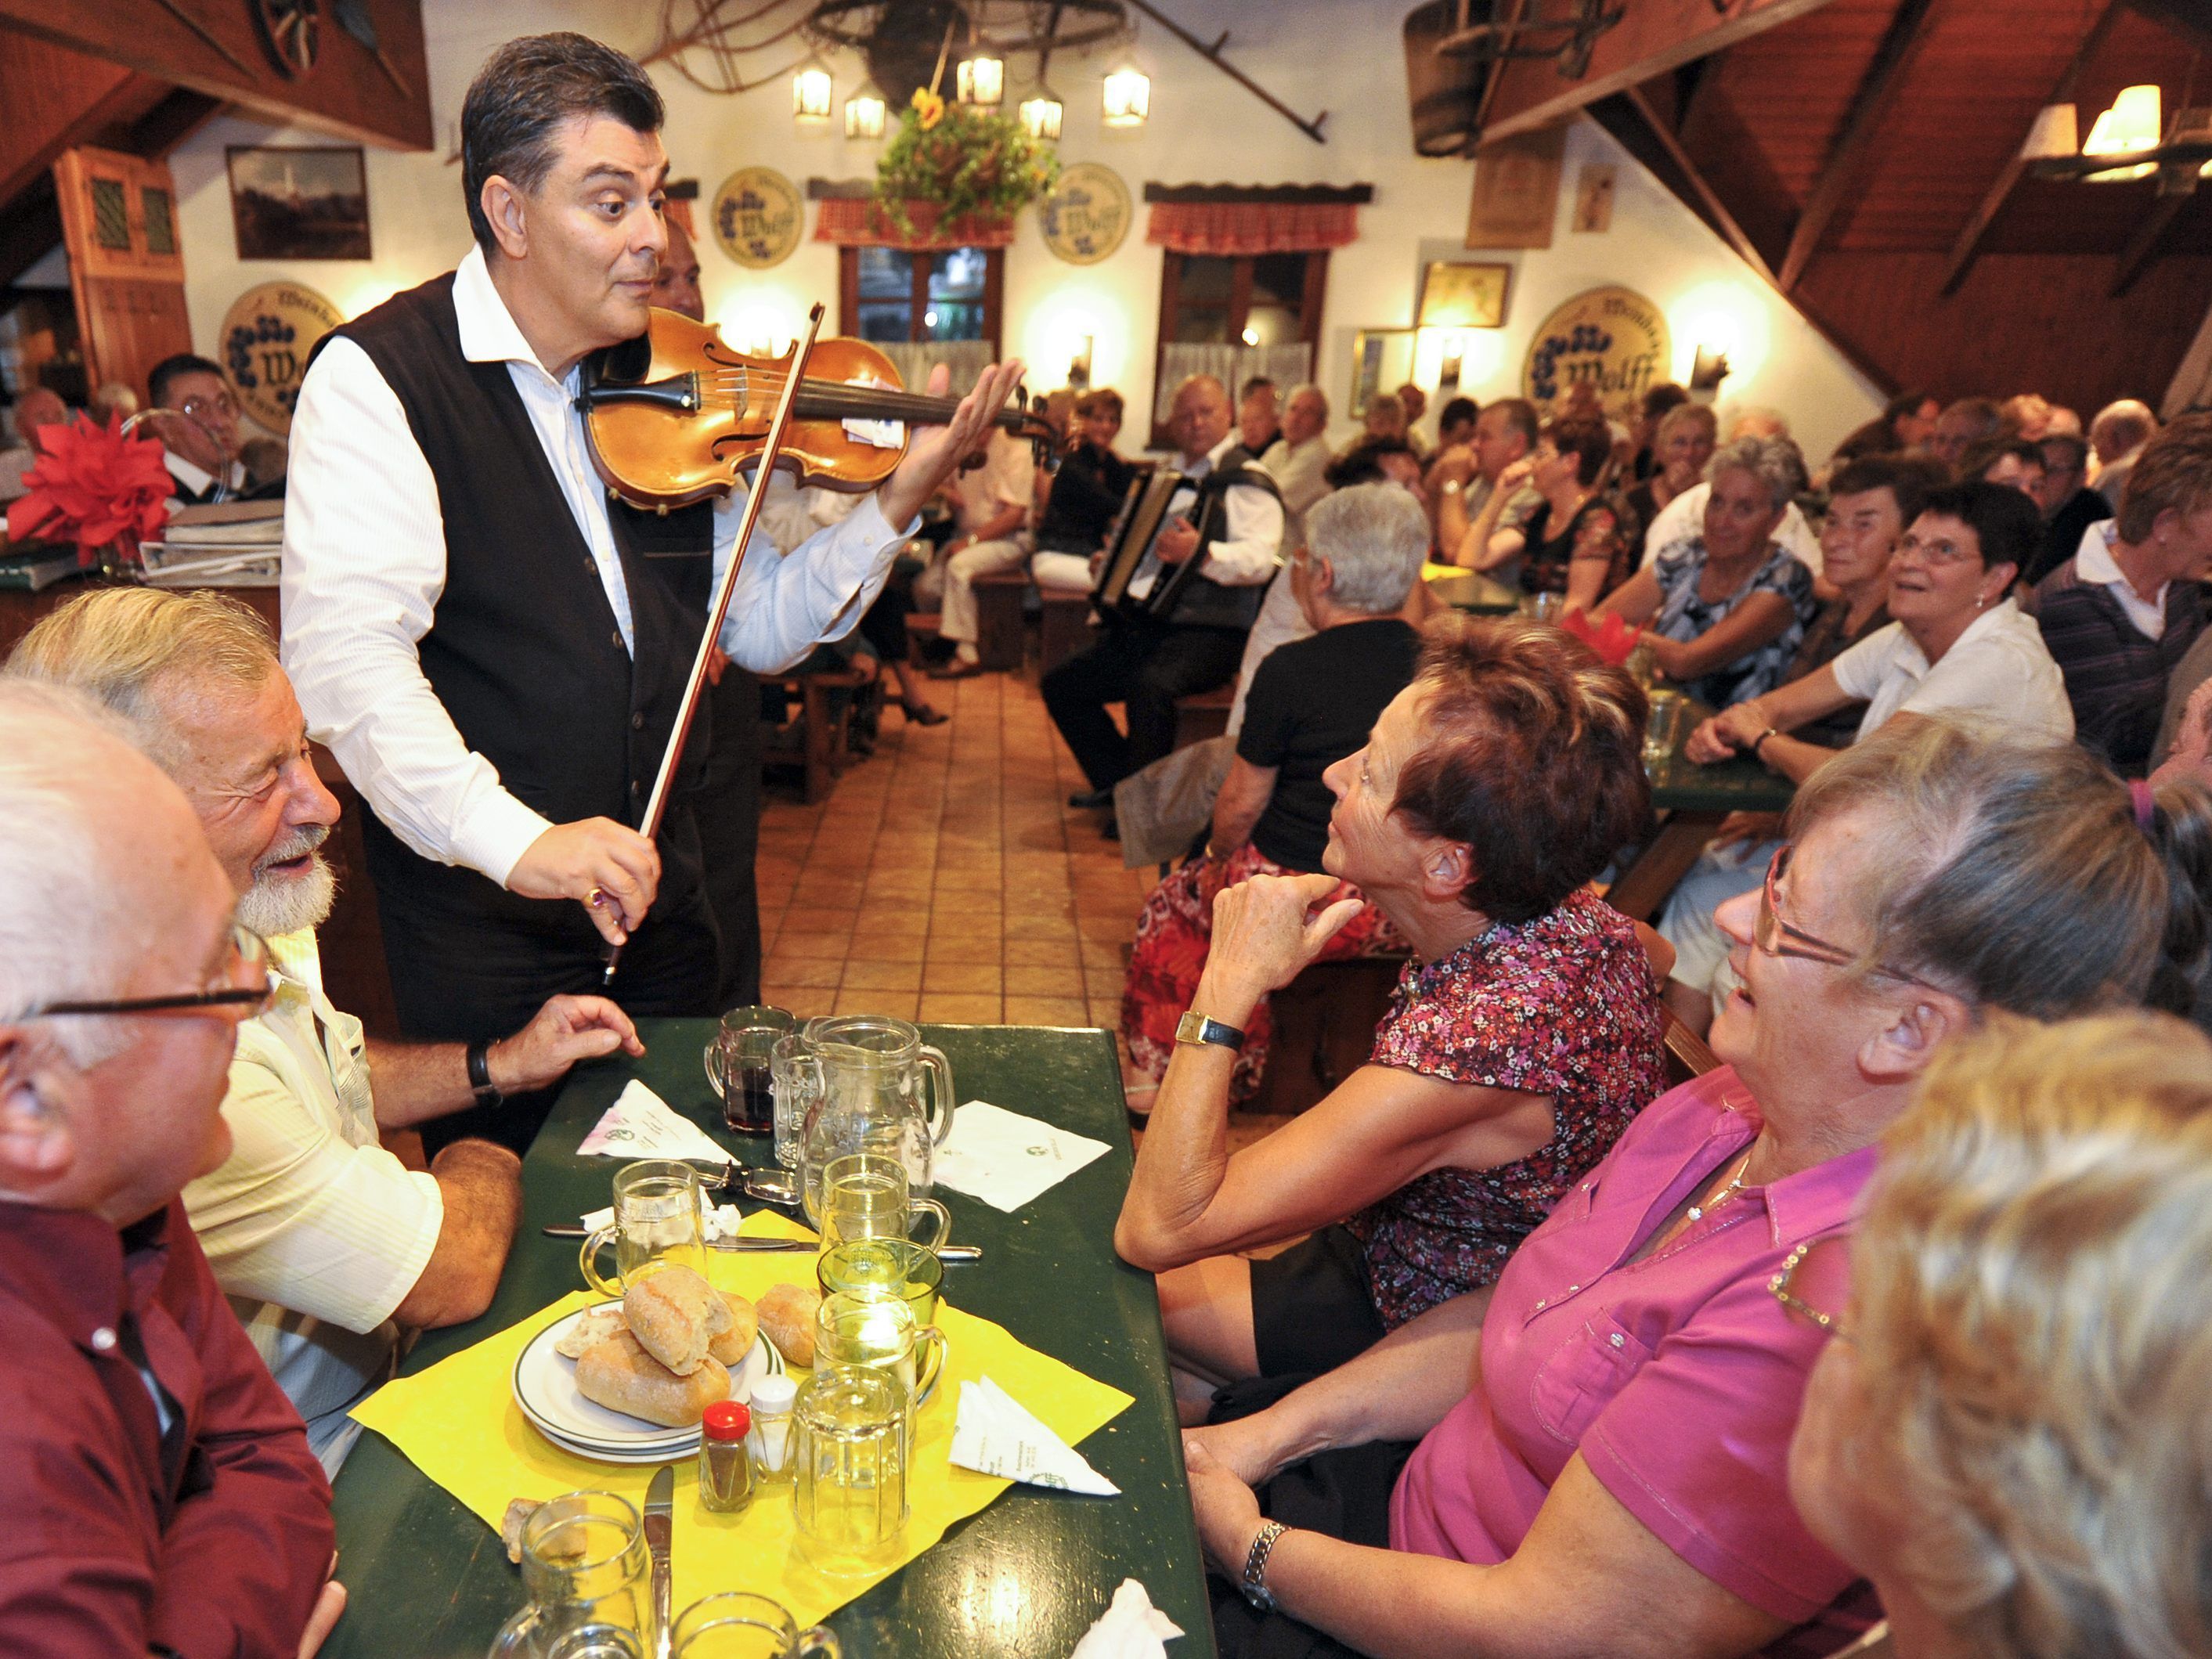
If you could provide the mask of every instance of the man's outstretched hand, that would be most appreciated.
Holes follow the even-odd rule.
[[[1024,372],[1024,365],[1018,360],[987,368],[969,395],[962,399],[949,426],[912,428],[906,456],[879,492],[878,503],[885,519],[896,528],[910,521],[943,482],[952,475],[964,458],[981,447],[988,439],[994,417],[1003,408]],[[932,370],[927,390],[931,396],[945,397],[950,386],[950,368],[941,363]]]

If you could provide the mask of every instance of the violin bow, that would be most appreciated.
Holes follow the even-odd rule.
[[[730,561],[719,583],[639,831],[650,842],[656,842],[677,768],[695,718],[711,653],[716,644],[750,539],[763,504],[769,474],[780,455],[805,367],[825,312],[818,301],[811,309],[805,336],[795,350],[791,371],[786,375],[750,485]],[[610,945],[602,981],[603,989],[611,987],[623,947]]]

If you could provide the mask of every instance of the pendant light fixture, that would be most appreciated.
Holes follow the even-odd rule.
[[[1124,59],[1122,64],[1105,77],[1103,88],[1103,119],[1105,126],[1119,128],[1133,128],[1145,124],[1149,114],[1150,78],[1130,59]]]
[[[871,78],[846,100],[843,108],[844,132],[848,139],[875,139],[883,137],[887,112],[887,101],[879,88]]]
[[[1018,106],[1018,114],[1024,129],[1033,140],[1056,141],[1060,137],[1064,115],[1064,103],[1049,87],[1041,83],[1030,95]]]
[[[830,69],[818,55],[811,55],[793,73],[792,84],[793,115],[803,125],[826,124],[830,118],[835,86]]]

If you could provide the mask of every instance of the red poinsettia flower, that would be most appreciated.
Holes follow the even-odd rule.
[[[163,447],[149,435],[124,434],[119,413],[106,427],[88,418],[41,429],[42,456],[22,477],[29,492],[9,506],[6,522],[9,539],[74,540],[82,565],[95,562],[98,550],[118,541],[135,543],[158,536],[167,521],[167,501],[175,485],[163,462]]]
[[[1640,640],[1640,631],[1616,614],[1607,614],[1601,623],[1594,623],[1584,612],[1570,611],[1560,623],[1564,630],[1585,641],[1607,665],[1618,666],[1626,663]]]

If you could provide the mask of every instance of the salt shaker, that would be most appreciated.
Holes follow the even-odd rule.
[[[751,1416],[745,1403],[724,1400],[707,1406],[702,1418],[698,1468],[699,1486],[702,1506],[712,1513],[732,1513],[745,1510],[753,1497],[754,1473],[747,1443]]]
[[[796,1443],[793,1413],[797,1385],[787,1375],[777,1374],[762,1377],[751,1389],[751,1427],[747,1441],[755,1480],[761,1485],[781,1484],[793,1480]]]

